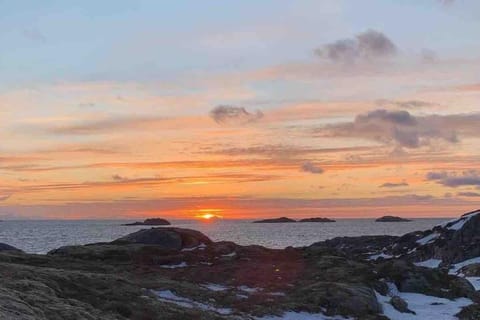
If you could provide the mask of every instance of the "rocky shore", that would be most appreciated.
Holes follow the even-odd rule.
[[[400,237],[388,236],[370,236],[351,238],[336,238],[301,248],[269,249],[259,246],[241,246],[231,242],[214,242],[198,231],[169,227],[144,229],[108,243],[61,247],[44,255],[26,254],[8,245],[0,244],[0,319],[42,320],[85,319],[258,319],[262,320],[289,319],[358,319],[362,320],[447,319],[480,320],[480,296],[478,283],[480,276],[480,211],[475,211],[431,230],[414,232]]]

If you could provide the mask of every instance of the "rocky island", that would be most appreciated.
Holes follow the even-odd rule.
[[[400,236],[370,236],[337,238],[298,248],[270,249],[259,246],[243,246],[227,241],[215,242],[198,231],[171,227],[144,229],[110,242],[61,247],[44,255],[27,254],[7,245],[0,245],[0,319],[19,320],[72,320],[217,319],[233,320],[325,319],[393,320],[438,318],[443,319],[480,320],[480,239],[480,211],[475,211],[426,231],[419,231]]]
[[[307,218],[299,220],[298,222],[314,222],[325,223],[336,222],[335,220],[327,218],[321,217],[318,217],[314,218]]]
[[[279,218],[265,219],[263,220],[253,221],[253,223],[292,223],[297,221],[286,217],[281,217]]]
[[[142,222],[136,222],[124,224],[124,226],[136,226],[140,225],[151,226],[170,225],[171,223],[165,219],[159,218],[150,218],[148,219],[147,219]]]
[[[383,216],[375,220],[377,222],[410,222],[411,220],[396,216],[392,216],[388,215],[387,216]]]

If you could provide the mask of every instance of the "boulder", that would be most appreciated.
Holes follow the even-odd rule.
[[[408,303],[400,297],[398,296],[393,296],[390,300],[390,304],[397,310],[402,313],[409,313],[416,314],[415,312],[411,311],[408,307]]]
[[[307,308],[307,305],[314,305],[321,309],[326,309],[326,315],[353,315],[357,317],[362,317],[371,314],[381,313],[382,309],[378,302],[374,291],[369,287],[359,284],[351,284],[335,282],[318,282],[305,287],[296,292],[298,295],[299,303],[305,306],[302,308]],[[314,312],[316,310],[308,310]]]
[[[164,249],[171,250],[180,250],[184,248],[191,248],[202,244],[209,244],[213,242],[205,235],[198,231],[180,228],[152,228],[150,229],[143,229],[113,241],[112,244],[139,244],[160,246]]]

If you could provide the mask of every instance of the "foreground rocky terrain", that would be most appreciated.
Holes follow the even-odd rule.
[[[399,237],[387,236],[374,236],[350,238],[338,238],[314,244],[308,247],[277,250],[256,246],[240,246],[231,242],[213,242],[198,231],[169,227],[144,229],[109,243],[62,247],[44,255],[26,254],[8,245],[0,245],[0,319],[261,319],[379,319],[480,319],[480,296],[476,282],[480,277],[480,210],[427,231],[416,232]]]

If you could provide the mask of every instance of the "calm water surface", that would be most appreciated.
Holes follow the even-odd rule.
[[[283,248],[289,246],[302,246],[309,245],[315,242],[341,236],[380,235],[401,235],[412,231],[428,229],[449,219],[416,219],[412,222],[398,223],[377,223],[369,219],[343,219],[333,223],[292,223],[270,224],[254,224],[249,220],[223,220],[210,222],[192,221],[171,221],[173,226],[195,229],[201,231],[215,241],[225,240],[244,245],[257,244],[273,248]],[[0,222],[0,242],[9,244],[30,253],[44,253],[64,245],[83,244],[97,242],[110,241],[132,232],[149,227],[141,226],[121,226],[121,224],[132,221],[112,220],[51,221],[47,220],[40,221],[6,221]]]

